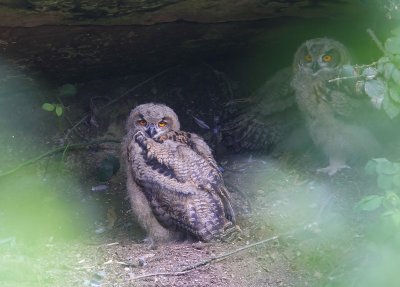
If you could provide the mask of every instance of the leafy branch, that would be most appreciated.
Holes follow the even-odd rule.
[[[365,168],[366,173],[370,175],[377,175],[377,186],[381,191],[380,193],[367,196],[360,200],[356,206],[357,210],[368,211],[374,211],[380,209],[382,210],[381,215],[382,219],[389,219],[392,225],[399,229],[400,225],[400,163],[392,162],[384,158],[376,158],[378,159],[373,159],[368,162]]]
[[[366,94],[370,99],[373,106],[378,109],[382,108],[389,117],[393,119],[400,114],[400,28],[392,31],[393,37],[387,38],[384,44],[380,41],[371,29],[367,29],[367,32],[371,37],[373,41],[381,51],[383,55],[380,59],[368,65],[344,65],[341,70],[340,76],[328,82],[353,79],[355,80],[355,91]]]

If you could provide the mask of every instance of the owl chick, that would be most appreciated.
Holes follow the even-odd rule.
[[[308,131],[315,145],[320,148],[329,160],[329,165],[316,171],[333,175],[338,171],[347,167],[347,160],[372,155],[378,148],[378,143],[367,127],[365,122],[362,122],[362,117],[372,108],[367,98],[356,93],[354,86],[348,84],[349,82],[333,80],[341,76],[341,72],[344,65],[349,64],[350,59],[348,50],[340,42],[327,38],[315,38],[307,41],[300,46],[295,54],[293,64],[293,79],[290,83],[294,90],[297,104],[305,120]]]
[[[150,103],[137,106],[132,110],[127,120],[126,127],[127,133],[122,147],[125,154],[127,167],[127,181],[128,195],[134,212],[139,222],[147,232],[151,240],[157,242],[163,242],[181,239],[186,235],[193,237],[206,242],[221,238],[235,230],[235,215],[231,205],[228,192],[224,184],[222,176],[207,144],[198,135],[180,130],[180,124],[177,116],[171,108],[161,104]]]
[[[355,160],[371,156],[379,149],[379,145],[370,130],[371,124],[376,114],[368,98],[356,92],[355,82],[334,80],[341,77],[344,66],[350,63],[349,53],[345,47],[337,41],[327,38],[317,38],[306,41],[298,48],[294,56],[292,67],[280,70],[263,85],[248,101],[249,105],[227,122],[222,129],[224,142],[238,150],[269,150],[276,146],[280,148],[285,145],[291,149],[295,149],[304,146],[307,141],[304,135],[308,133],[316,147],[329,159],[329,165],[316,171],[333,175],[340,170],[348,167],[347,160]],[[291,141],[297,143],[287,143]]]

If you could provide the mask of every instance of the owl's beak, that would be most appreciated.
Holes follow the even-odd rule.
[[[157,134],[157,130],[155,125],[153,124],[150,124],[147,128],[146,126],[145,132],[150,136],[148,137],[152,138]]]
[[[313,62],[312,65],[312,70],[314,74],[319,71],[320,67],[318,63],[317,62]]]

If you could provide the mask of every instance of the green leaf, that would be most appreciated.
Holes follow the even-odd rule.
[[[356,206],[357,209],[365,211],[370,211],[375,210],[381,206],[384,198],[383,196],[375,195],[371,195],[365,197],[358,202]]]
[[[372,67],[368,67],[366,68],[362,71],[362,75],[368,80],[370,80],[374,79],[377,75],[378,72],[376,68]]]
[[[400,36],[400,27],[398,27],[392,30],[391,29],[391,33],[395,36]]]
[[[369,160],[366,165],[364,169],[366,173],[367,174],[372,175],[376,173],[376,169],[377,163],[374,159],[370,160]]]
[[[390,118],[395,118],[400,112],[400,108],[392,101],[388,95],[385,95],[383,102],[383,108],[387,114]]]
[[[392,179],[393,184],[397,187],[400,188],[400,173],[396,174],[395,174]]]
[[[388,220],[390,220],[390,224],[392,224],[396,227],[398,227],[400,224],[400,211],[396,209],[391,209],[386,211],[381,214],[381,218],[386,222],[388,222]]]
[[[400,85],[400,71],[396,68],[394,68],[392,72],[391,77],[393,79],[394,83],[396,83],[399,87]]]
[[[388,53],[393,54],[399,54],[400,52],[400,37],[391,37],[393,38],[388,38],[385,43],[385,49]]]
[[[398,210],[397,210],[393,212],[392,216],[392,220],[395,226],[399,226],[400,224],[400,211]]]
[[[70,84],[65,84],[58,88],[59,92],[59,96],[64,97],[70,97],[75,95],[77,91],[76,87],[74,85]]]
[[[379,98],[383,99],[386,88],[386,86],[381,79],[375,79],[373,80],[369,80],[365,82],[364,89],[366,94],[371,98]]]
[[[380,174],[379,173],[377,180],[378,187],[383,190],[386,190],[391,188],[392,186],[392,175]]]
[[[390,62],[388,62],[384,64],[384,71],[383,71],[385,79],[387,80],[391,79],[393,70],[395,70],[396,69],[394,64]]]
[[[340,76],[343,77],[351,77],[356,75],[356,73],[354,67],[350,65],[343,65],[340,71]]]
[[[385,96],[389,95],[388,94],[388,90],[387,85],[381,78],[377,78],[372,80],[366,81],[364,87],[365,93],[369,96],[374,107],[378,109],[381,109],[384,101]]]
[[[376,170],[378,174],[382,174],[391,175],[398,173],[400,170],[400,168],[398,164],[396,163],[394,163],[384,158],[380,158],[378,159],[374,159],[376,162],[377,163]]]
[[[399,86],[392,84],[389,87],[389,93],[390,97],[394,102],[399,103],[400,103],[400,96],[399,89],[400,91],[400,86]]]
[[[56,115],[60,117],[63,113],[63,107],[61,105],[57,105],[55,111]]]
[[[395,66],[396,67],[400,67],[400,54],[394,54],[396,55],[391,55],[390,59],[391,61]]]
[[[386,192],[386,199],[385,197],[386,202],[390,204],[393,207],[398,207],[400,204],[400,199],[396,192],[392,190]]]
[[[48,112],[54,111],[55,107],[55,105],[53,104],[47,103],[45,103],[42,105],[42,109],[46,111],[50,111]]]
[[[384,74],[386,69],[386,64],[390,61],[389,58],[390,57],[381,57],[378,61],[377,67],[378,71],[380,74]],[[386,74],[385,77],[386,79]]]

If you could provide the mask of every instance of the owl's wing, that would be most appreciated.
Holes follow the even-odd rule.
[[[295,104],[294,92],[290,84],[292,76],[291,68],[286,68],[279,71],[260,88],[255,93],[248,101],[249,105],[243,109],[240,109],[238,113],[230,120],[225,123],[222,128],[223,142],[228,146],[232,147],[236,150],[255,150],[268,149],[279,142],[288,134],[300,117]]]
[[[180,156],[186,160],[181,160],[177,166],[174,161],[169,167],[176,168],[175,172],[179,175],[180,180],[188,180],[189,178],[194,181],[194,184],[199,187],[206,186],[209,184],[203,182],[204,178],[212,183],[210,188],[220,197],[224,206],[225,215],[227,219],[235,223],[235,215],[231,205],[229,193],[224,185],[221,173],[217,164],[208,145],[201,137],[196,134],[182,131],[172,131],[160,137],[157,141],[163,143],[170,144],[174,142],[182,143],[182,145],[177,145],[177,150],[178,148]],[[194,165],[186,166],[187,159],[191,159],[197,163]],[[190,172],[180,173],[179,171],[183,169]],[[193,156],[193,151],[197,155]]]
[[[224,199],[221,195],[220,187],[224,185],[219,171],[210,166],[206,159],[197,154],[189,145],[169,140],[159,143],[142,135],[134,139],[130,144],[131,152],[130,163],[136,166],[131,170],[136,170],[135,179],[142,188],[152,207],[154,214],[161,224],[168,228],[176,228],[185,230],[207,241],[222,233],[226,222],[225,217],[229,219],[225,212]]]
[[[158,186],[146,187],[144,189],[145,194],[149,201],[154,214],[159,222],[166,228],[186,231],[205,241],[209,241],[216,238],[224,232],[224,228],[226,223],[224,217],[222,216],[223,212],[220,200],[215,194],[206,192],[185,193],[181,193],[171,186],[167,185],[163,187]]]
[[[222,201],[224,208],[225,215],[227,219],[235,223],[235,216],[230,200],[229,192],[226,188],[223,181],[222,175],[209,147],[205,141],[201,137],[196,134],[191,133],[191,143],[190,148],[207,161],[214,171],[213,175],[215,178],[214,190],[215,190]]]

